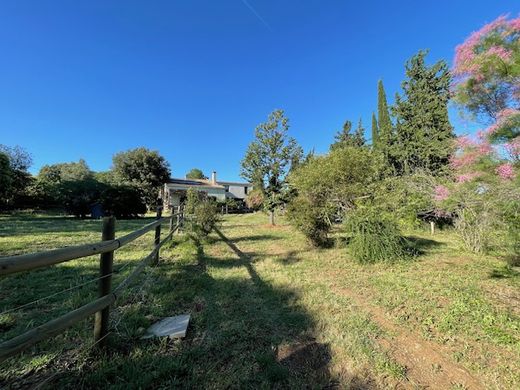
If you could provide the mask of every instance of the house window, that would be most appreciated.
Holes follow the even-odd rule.
[[[229,192],[229,185],[224,185],[225,191],[228,192]]]
[[[246,194],[247,196],[248,190],[248,186],[245,186],[244,189],[244,194]]]

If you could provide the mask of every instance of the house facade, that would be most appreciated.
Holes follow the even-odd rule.
[[[210,179],[186,179],[172,178],[169,182],[165,183],[161,194],[163,201],[163,205],[165,209],[169,209],[174,208],[180,205],[185,201],[187,190],[191,188],[204,193],[209,197],[215,199],[216,201],[223,202],[227,199],[234,199],[238,201],[244,201],[248,194],[253,188],[252,184],[248,183],[217,181],[217,173],[213,172]]]

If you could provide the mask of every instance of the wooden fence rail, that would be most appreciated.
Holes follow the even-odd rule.
[[[96,313],[94,332],[96,344],[103,347],[108,331],[109,307],[116,302],[121,291],[125,288],[150,264],[154,264],[158,261],[160,248],[164,245],[183,224],[183,215],[181,210],[167,218],[162,218],[160,208],[157,214],[157,220],[141,228],[118,239],[114,239],[115,227],[115,219],[111,217],[105,218],[103,222],[103,233],[102,238],[109,238],[98,243],[82,245],[32,254],[0,258],[0,275],[4,275],[34,269],[96,254],[101,254],[100,261],[99,298],[57,318],[47,322],[9,340],[0,343],[0,362],[47,338],[57,335],[74,324]],[[138,238],[153,229],[156,233],[153,248],[150,254],[141,260],[131,274],[112,291],[110,279],[112,273],[113,251]],[[169,221],[169,233],[161,240],[161,224]],[[176,216],[176,224],[172,223]]]

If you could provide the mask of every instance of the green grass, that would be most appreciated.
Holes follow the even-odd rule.
[[[454,363],[464,367],[482,381],[485,388],[518,388],[520,384],[520,275],[496,258],[469,255],[460,250],[460,242],[449,232],[441,232],[432,238],[422,232],[410,232],[410,236],[423,254],[413,261],[362,265],[351,259],[344,248],[312,249],[301,236],[280,219],[280,226],[270,228],[263,214],[227,216],[221,228],[224,237],[214,232],[203,243],[179,235],[162,252],[158,268],[149,268],[125,294],[111,315],[111,333],[107,353],[100,354],[91,348],[93,319],[89,319],[5,362],[0,369],[0,387],[35,384],[47,379],[47,387],[122,388],[321,388],[325,386],[385,388],[414,383],[414,373],[406,368],[387,342],[395,337],[395,329],[438,345]],[[16,215],[0,217],[0,255],[29,252],[99,240],[100,221],[82,221],[60,217]],[[0,312],[95,278],[99,264],[96,256],[40,270],[0,278]],[[97,295],[95,283],[76,290],[50,298],[35,305],[0,316],[1,340],[5,340],[87,302]],[[183,341],[140,340],[145,329],[158,318],[189,312],[193,316],[187,336]],[[126,266],[113,280],[116,286],[151,249],[153,233],[116,252],[115,269]],[[118,235],[135,229],[148,221],[118,221]],[[453,383],[453,388],[465,388],[459,383]],[[374,309],[382,315],[374,317]],[[385,326],[381,319],[394,326]]]

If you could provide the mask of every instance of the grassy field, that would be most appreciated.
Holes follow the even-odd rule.
[[[220,229],[202,243],[180,235],[162,252],[160,266],[147,270],[113,310],[109,350],[101,355],[92,348],[92,318],[4,363],[0,369],[0,387],[24,387],[44,382],[43,387],[124,388],[321,388],[325,387],[362,388],[516,389],[520,387],[520,274],[494,257],[468,255],[460,250],[460,244],[451,232],[440,232],[433,237],[421,231],[409,234],[423,254],[414,261],[389,264],[361,265],[352,260],[345,248],[311,249],[300,234],[280,220],[280,226],[270,227],[264,214],[227,216]],[[0,218],[0,255],[28,252],[99,240],[100,222],[51,217],[4,216]],[[93,279],[97,276],[97,258],[88,258],[29,273],[9,276],[0,280],[0,312]],[[0,316],[1,339],[5,340],[88,301],[97,295],[95,282]],[[181,341],[139,339],[146,328],[158,318],[189,312],[193,316],[187,337]],[[114,284],[118,283],[151,248],[153,235],[149,234],[116,253]],[[146,221],[118,221],[118,235],[143,225]]]

